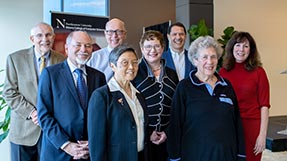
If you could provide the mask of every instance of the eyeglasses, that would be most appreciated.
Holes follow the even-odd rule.
[[[121,61],[120,64],[124,67],[128,67],[130,63],[133,67],[134,67],[138,66],[139,62],[138,60],[133,60],[131,61],[125,60]]]
[[[106,34],[110,36],[114,34],[119,35],[119,36],[124,35],[124,33],[127,31],[121,30],[105,30]]]
[[[33,36],[39,39],[42,39],[45,35],[46,38],[50,38],[55,34],[51,33],[47,33],[45,34],[39,33],[35,35],[33,35]]]
[[[163,47],[161,45],[157,44],[153,46],[152,45],[148,45],[144,46],[144,50],[145,49],[148,51],[150,51],[152,48],[156,50],[159,50]]]

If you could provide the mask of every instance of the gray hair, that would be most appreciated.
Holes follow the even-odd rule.
[[[138,57],[135,50],[131,47],[127,45],[120,45],[116,47],[110,52],[109,59],[109,64],[113,63],[116,66],[118,60],[120,56],[124,53],[128,51],[133,52],[137,59],[138,59]]]
[[[191,43],[188,52],[188,57],[192,64],[194,65],[194,59],[198,58],[199,54],[199,51],[203,49],[208,49],[206,48],[213,47],[216,51],[217,59],[219,59],[222,55],[222,49],[220,45],[218,43],[213,37],[209,36],[201,36],[199,37]]]
[[[35,29],[39,27],[40,26],[46,26],[50,28],[52,32],[53,36],[54,34],[54,30],[52,26],[47,23],[43,22],[40,22],[36,24],[31,28],[30,32],[30,36],[33,36],[35,33]]]

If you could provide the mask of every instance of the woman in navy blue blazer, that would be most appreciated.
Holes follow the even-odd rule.
[[[147,116],[146,116],[144,99],[136,89],[130,82],[130,81],[134,79],[138,70],[138,59],[134,49],[127,46],[122,46],[122,45],[113,49],[109,57],[109,62],[111,67],[114,72],[114,76],[110,80],[107,85],[94,91],[91,97],[88,107],[88,132],[90,156],[91,161],[148,161],[146,146],[146,139]]]

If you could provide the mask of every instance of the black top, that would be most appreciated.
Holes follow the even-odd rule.
[[[196,71],[192,71],[189,78],[184,79],[179,83],[173,98],[172,107],[168,137],[168,150],[171,159],[181,158],[181,161],[237,161],[237,159],[245,160],[245,155],[243,135],[240,116],[239,117],[238,105],[235,93],[230,83],[215,73],[219,81],[216,84],[213,90],[209,85],[201,82],[195,75]]]
[[[158,80],[155,77],[149,66],[144,58],[143,58],[140,64],[139,63],[139,68],[138,73],[136,77],[132,82],[134,85],[141,93],[144,97],[147,105],[147,110],[149,118],[149,129],[152,130],[161,131],[165,130],[169,123],[170,111],[172,98],[175,91],[176,86],[178,83],[178,79],[177,75],[175,71],[165,66],[164,60],[162,60],[162,67],[160,76]]]

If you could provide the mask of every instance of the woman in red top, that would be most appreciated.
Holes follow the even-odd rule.
[[[256,45],[255,41],[251,35],[247,32],[235,32],[229,41],[226,46],[226,53],[225,58],[223,62],[223,68],[219,71],[220,75],[230,81],[235,91],[239,103],[240,115],[241,115],[244,133],[246,149],[246,161],[260,161],[261,159],[262,153],[265,148],[266,142],[266,138],[268,121],[270,104],[270,95],[269,84],[267,76],[262,66],[259,55]]]

